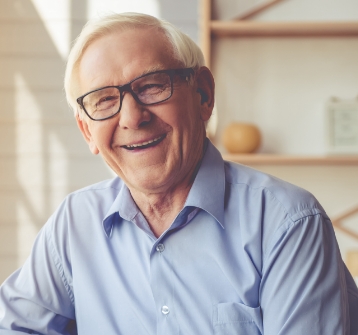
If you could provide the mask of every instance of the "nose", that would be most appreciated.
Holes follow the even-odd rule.
[[[151,121],[152,115],[145,106],[139,104],[133,97],[131,93],[125,91],[122,102],[122,106],[119,115],[119,126],[124,129],[138,129],[149,123]]]

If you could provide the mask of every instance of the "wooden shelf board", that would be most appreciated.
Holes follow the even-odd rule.
[[[246,165],[358,165],[358,155],[344,156],[295,156],[285,155],[263,154],[223,154],[223,158],[226,160],[235,162],[240,163]]]
[[[292,37],[329,36],[333,37],[335,36],[358,37],[358,21],[344,22],[337,21],[327,22],[273,22],[251,21],[214,21],[216,20],[210,22],[211,31],[214,36],[225,37],[276,37],[283,36]]]

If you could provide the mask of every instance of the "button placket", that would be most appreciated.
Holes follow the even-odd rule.
[[[179,334],[178,330],[179,328],[177,320],[175,316],[175,303],[173,300],[173,294],[174,290],[173,283],[173,277],[172,259],[170,249],[170,244],[167,240],[162,238],[152,249],[151,258],[151,263],[150,267],[151,271],[151,285],[154,298],[156,302],[157,322],[157,335],[165,335],[170,334],[177,335]]]

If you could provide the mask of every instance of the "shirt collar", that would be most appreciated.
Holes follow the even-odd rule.
[[[224,162],[219,152],[207,138],[206,149],[199,169],[185,203],[184,207],[190,206],[199,208],[209,213],[224,229],[224,207],[225,185],[225,179]],[[103,227],[107,238],[111,236],[114,225],[119,216],[123,219],[130,221],[138,214],[139,210],[134,201],[127,186],[123,182],[117,196],[106,215],[103,221]]]
[[[225,187],[225,177],[224,162],[220,153],[211,142],[207,138],[207,147],[200,167],[190,191],[188,197],[184,206],[191,206],[200,208],[208,213],[224,228],[224,209]]]
[[[134,217],[138,214],[139,210],[133,199],[127,186],[126,186],[122,180],[122,185],[116,198],[112,204],[103,221],[103,227],[107,237],[111,237],[113,226],[119,216],[124,219],[128,221],[132,221]]]

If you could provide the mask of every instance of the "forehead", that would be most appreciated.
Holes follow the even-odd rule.
[[[80,88],[83,94],[85,90],[95,89],[102,86],[111,85],[121,85],[144,73],[161,69],[173,68],[179,66],[178,62],[174,56],[173,48],[165,34],[157,29],[150,29],[136,28],[128,30],[112,32],[95,40],[86,48],[80,61],[78,71]]]

